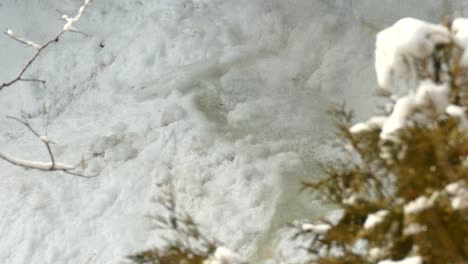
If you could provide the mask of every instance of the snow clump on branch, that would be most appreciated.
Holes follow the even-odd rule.
[[[208,260],[203,263],[205,264],[244,264],[248,263],[246,262],[236,253],[229,249],[225,247],[219,246],[216,250],[213,255],[213,257]]]
[[[389,212],[388,210],[380,210],[375,213],[368,215],[364,224],[364,229],[371,229],[378,225],[384,221],[386,216],[390,213]]]
[[[460,65],[464,67],[468,67],[468,54],[466,50],[468,47],[468,19],[464,18],[457,18],[452,22],[451,31],[453,35],[454,42],[461,48],[465,50],[462,56],[460,61]]]
[[[389,92],[394,85],[394,78],[408,79],[412,73],[417,78],[417,67],[414,59],[425,59],[433,55],[437,45],[454,43],[464,50],[468,47],[468,19],[460,18],[454,20],[450,29],[442,25],[434,24],[412,18],[403,18],[390,27],[379,32],[377,36],[375,54],[375,67],[379,86]],[[386,140],[397,141],[397,132],[406,127],[410,121],[417,121],[411,118],[416,112],[420,113],[418,122],[427,120],[431,117],[437,117],[444,113],[457,119],[460,124],[459,128],[464,131],[468,126],[468,120],[462,107],[450,104],[450,88],[448,83],[440,83],[438,79],[432,80],[426,78],[420,82],[416,91],[410,90],[407,95],[400,97],[395,103],[390,116],[386,117],[378,116],[356,124],[348,130],[353,134],[358,134],[376,129],[381,129],[380,138]],[[465,50],[459,63],[464,67],[468,65],[468,54]]]
[[[439,115],[444,112],[449,104],[449,93],[450,93],[448,85],[444,84],[437,84],[430,80],[424,80],[420,85],[416,93],[411,93],[406,96],[399,98],[395,105],[392,113],[388,119],[384,123],[380,137],[385,140],[393,138],[394,133],[406,126],[410,115],[417,110],[420,110],[429,115],[434,114]]]
[[[403,18],[390,27],[378,33],[377,37],[375,55],[375,65],[379,87],[390,91],[393,78],[397,76],[400,77],[409,78],[408,73],[411,72],[408,61],[413,58],[422,59],[426,58],[431,55],[435,48],[439,44],[448,44],[451,40],[449,29],[441,25],[433,24],[412,18]]]

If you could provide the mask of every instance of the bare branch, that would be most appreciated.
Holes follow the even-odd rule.
[[[26,71],[32,64],[44,49],[45,49],[50,45],[58,41],[58,40],[65,32],[69,31],[76,32],[80,32],[72,26],[73,24],[78,21],[84,12],[91,2],[91,0],[85,0],[84,6],[81,6],[76,16],[71,18],[66,15],[61,16],[66,22],[62,30],[58,33],[50,40],[41,46],[32,41],[17,35],[12,30],[8,29],[5,33],[13,39],[21,43],[35,48],[36,50],[33,55],[21,69],[14,79],[11,80],[0,85],[0,91],[4,88],[12,85],[17,82],[22,81],[32,81],[41,82],[44,86],[45,81],[34,79],[23,79],[22,77]]]
[[[11,119],[16,121],[22,124],[28,128],[35,136],[39,138],[41,137],[39,133],[34,130],[30,125],[29,122],[26,121],[25,118],[21,119],[18,118],[13,116],[7,116],[8,119]]]
[[[73,24],[78,21],[88,6],[90,4],[91,0],[85,0],[85,4],[82,6],[80,8],[76,16],[71,18],[69,17],[65,14],[61,17],[67,22],[63,27],[63,31],[77,31],[77,29],[73,27]]]
[[[12,156],[5,153],[0,152],[0,158],[14,165],[15,165],[29,169],[35,169],[45,171],[68,171],[75,170],[78,166],[76,165],[74,166],[66,164],[61,163],[43,162],[27,160],[17,158]]]
[[[48,133],[49,113],[49,109],[50,105],[46,104],[46,115],[44,121],[44,135],[42,135],[32,127],[24,116],[21,119],[13,116],[7,116],[7,118],[17,121],[28,128],[30,132],[34,134],[37,138],[41,140],[45,146],[49,155],[50,162],[46,162],[27,160],[18,158],[2,152],[0,152],[0,158],[12,164],[29,169],[33,169],[45,171],[62,171],[68,174],[80,177],[87,178],[95,177],[98,175],[90,176],[86,176],[73,171],[79,167],[85,167],[83,158],[77,165],[72,165],[56,162],[51,146],[49,145],[55,143],[55,142],[49,139]],[[9,81],[0,85],[0,91],[4,88],[12,85],[19,81],[26,82],[37,82],[42,84],[45,89],[46,87],[46,81],[34,78],[23,78],[24,74],[38,57],[42,51],[52,44],[58,41],[63,34],[68,31],[82,34],[86,36],[90,36],[73,28],[73,24],[78,21],[91,2],[91,0],[85,0],[83,5],[79,8],[78,12],[74,17],[70,18],[66,15],[61,16],[66,22],[61,31],[57,33],[54,37],[42,45],[40,45],[24,37],[20,36],[8,28],[5,33],[14,40],[18,42],[34,48],[35,52],[32,56],[20,70],[16,76],[16,77]]]
[[[89,178],[96,177],[99,175],[86,176],[79,173],[73,171],[80,167],[84,167],[84,162],[83,157],[80,162],[75,165],[70,165],[56,162],[50,144],[56,143],[48,138],[47,131],[49,115],[48,109],[47,111],[44,123],[45,129],[45,135],[41,136],[29,123],[24,117],[22,119],[15,117],[11,116],[7,116],[7,118],[14,120],[20,123],[28,128],[30,132],[43,142],[48,152],[51,162],[43,162],[28,160],[20,159],[12,156],[5,153],[0,152],[0,158],[14,165],[22,167],[29,169],[33,169],[45,171],[62,171],[68,174],[84,178]]]
[[[35,48],[35,49],[39,49],[40,47],[40,46],[32,41],[31,41],[20,36],[16,34],[16,33],[9,29],[7,29],[6,34],[15,40],[21,43]]]

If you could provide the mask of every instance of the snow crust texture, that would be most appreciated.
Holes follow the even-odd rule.
[[[92,180],[85,180],[58,173],[49,173],[20,169],[4,162],[0,162],[0,248],[0,263],[119,263],[125,256],[161,243],[147,216],[156,213],[151,198],[157,194],[161,186],[171,184],[176,192],[178,204],[193,215],[202,228],[232,249],[255,263],[259,259],[273,254],[280,227],[290,220],[322,214],[328,209],[298,196],[300,179],[317,176],[312,158],[332,154],[318,151],[319,138],[330,133],[324,110],[332,100],[345,98],[361,114],[374,107],[369,101],[375,81],[372,67],[374,34],[395,18],[411,15],[423,18],[438,16],[433,10],[441,10],[441,1],[429,1],[422,8],[419,1],[377,1],[241,0],[130,0],[94,1],[75,23],[72,16],[83,3],[75,0],[25,1],[7,0],[0,2],[0,25],[41,44],[64,27],[64,21],[56,19],[64,14],[66,30],[79,30],[89,35],[67,33],[35,62],[26,76],[47,79],[47,90],[35,83],[21,83],[3,90],[0,95],[0,110],[2,114],[18,116],[23,110],[34,127],[41,128],[47,104],[51,104],[48,135],[59,144],[53,146],[57,158],[73,164],[83,157],[87,160],[86,172],[100,176]],[[47,154],[42,147],[24,128],[3,118],[0,122],[0,148],[7,153],[29,160],[47,161]],[[0,81],[10,80],[32,52],[3,34],[0,38]],[[445,40],[446,33],[424,24],[421,30],[437,33],[427,44],[426,53],[437,43]],[[458,12],[464,12],[466,6],[460,1],[451,1]],[[382,124],[382,119],[371,124]]]

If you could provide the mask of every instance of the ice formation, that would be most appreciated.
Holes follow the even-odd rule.
[[[403,77],[408,78],[412,70],[409,65],[412,58],[422,59],[431,55],[436,45],[443,43],[447,43],[451,41],[450,33],[447,28],[441,25],[432,24],[413,18],[403,18],[390,27],[385,29],[377,34],[375,54],[375,65],[378,83],[380,87],[387,90],[391,89],[393,83],[392,81],[394,77]]]

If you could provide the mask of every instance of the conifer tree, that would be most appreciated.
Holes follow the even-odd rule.
[[[437,25],[406,17],[379,33],[376,44],[376,70],[379,83],[390,103],[389,111],[363,122],[352,125],[352,113],[342,106],[336,107],[331,111],[341,140],[338,148],[346,157],[330,164],[323,165],[326,176],[319,181],[304,183],[304,188],[311,188],[322,194],[323,200],[339,207],[342,214],[335,222],[325,221],[297,225],[298,237],[309,237],[308,263],[335,264],[348,263],[352,264],[375,263],[381,264],[468,263],[468,125],[466,117],[468,102],[468,19],[457,19],[445,25]],[[406,95],[398,97],[397,90],[403,90]]]

